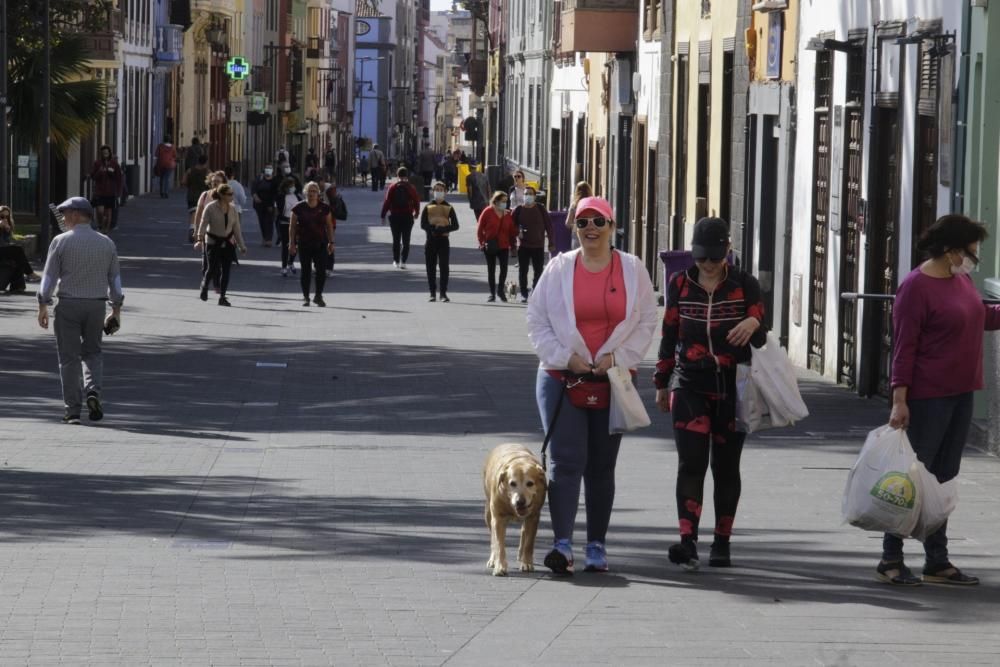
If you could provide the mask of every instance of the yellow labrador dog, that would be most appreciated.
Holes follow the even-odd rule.
[[[493,449],[487,457],[483,472],[484,489],[486,498],[485,521],[491,535],[491,552],[487,566],[494,576],[504,576],[508,573],[505,547],[506,529],[510,520],[522,521],[518,557],[521,572],[529,572],[534,570],[533,560],[535,539],[539,520],[546,493],[546,477],[540,461],[530,450],[520,444],[502,444]]]

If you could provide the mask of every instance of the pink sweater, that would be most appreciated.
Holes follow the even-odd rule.
[[[893,319],[895,343],[892,366],[892,386],[908,386],[908,399],[923,399],[958,395],[983,388],[983,331],[1000,329],[1000,306],[987,306],[970,278],[962,275],[943,279],[925,275],[918,267],[905,278],[898,288],[893,309]]]

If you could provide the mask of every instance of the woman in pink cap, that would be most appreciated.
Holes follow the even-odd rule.
[[[650,278],[640,258],[614,249],[615,223],[611,205],[600,197],[587,197],[578,202],[574,226],[581,248],[558,255],[549,262],[535,288],[527,309],[529,338],[540,360],[535,392],[543,427],[551,439],[548,496],[555,543],[543,562],[556,574],[572,574],[574,563],[572,540],[582,480],[584,487],[587,522],[585,571],[603,572],[608,570],[605,542],[615,493],[614,472],[622,433],[611,433],[608,371],[614,365],[634,371],[644,357],[652,341],[657,320],[657,307]],[[593,388],[581,395],[570,387]]]

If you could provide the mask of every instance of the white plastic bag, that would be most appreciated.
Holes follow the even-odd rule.
[[[762,399],[753,380],[750,364],[739,364],[737,368],[736,383],[737,400],[736,405],[736,414],[737,430],[747,433],[753,433],[770,427],[771,425],[767,408]]]
[[[649,426],[651,422],[650,418],[633,383],[631,374],[627,368],[612,366],[608,371],[608,377],[610,384],[610,395],[609,432],[613,434],[626,432]]]
[[[752,359],[751,372],[754,384],[766,408],[771,427],[788,426],[809,416],[809,411],[801,397],[794,369],[785,351],[781,346],[773,332],[767,334],[767,342],[762,348],[752,348]]]
[[[905,537],[911,534],[920,516],[921,498],[914,476],[914,464],[918,462],[904,431],[886,425],[870,432],[854,466],[848,476],[842,503],[842,512],[845,521],[857,527],[867,530],[890,533]]]
[[[957,479],[955,478],[941,484],[934,475],[928,471],[922,462],[916,461],[913,467],[913,473],[917,486],[921,509],[916,524],[911,532],[911,536],[922,542],[941,527],[955,508],[958,500]]]

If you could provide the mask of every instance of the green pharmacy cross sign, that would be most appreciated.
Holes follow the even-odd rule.
[[[246,79],[250,72],[250,63],[241,56],[235,56],[227,61],[226,66],[226,71],[229,77],[235,81],[240,81]]]

